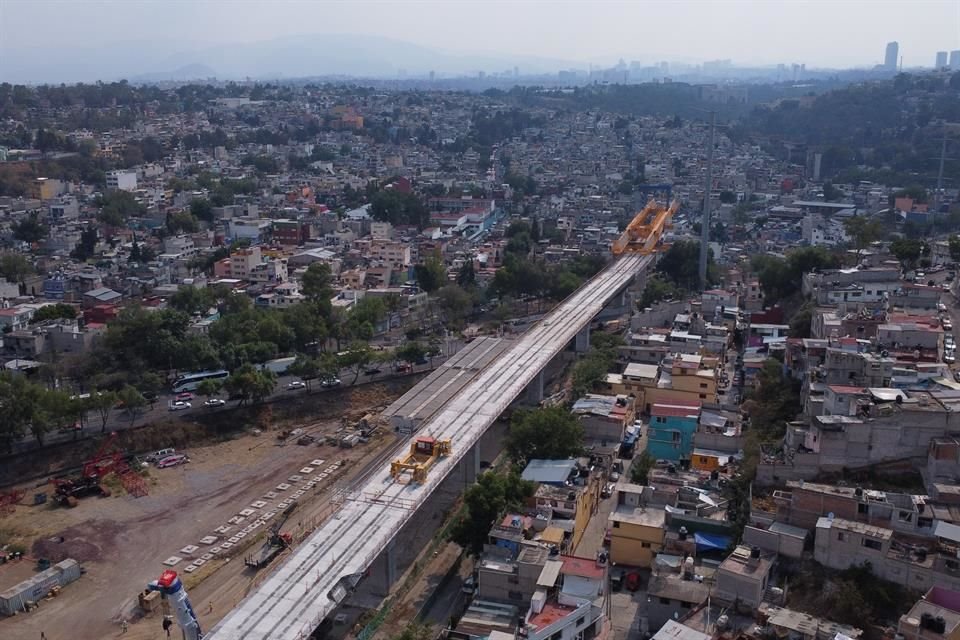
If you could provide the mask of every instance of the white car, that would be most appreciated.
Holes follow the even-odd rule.
[[[204,406],[209,407],[220,407],[225,405],[225,401],[220,398],[210,398],[204,402]]]
[[[181,454],[175,454],[162,459],[156,463],[157,468],[166,468],[180,465],[189,462],[188,456]]]
[[[950,364],[954,364],[956,360],[954,352],[950,351],[952,352],[946,352],[944,355],[944,362],[949,365]]]
[[[174,401],[169,406],[169,411],[178,411],[187,410],[192,408],[192,404],[190,402],[178,401]]]
[[[298,380],[294,380],[287,385],[287,390],[294,390],[306,388],[306,384],[302,381]]]

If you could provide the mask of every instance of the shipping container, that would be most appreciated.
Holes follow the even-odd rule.
[[[40,601],[55,587],[62,587],[78,579],[82,573],[79,563],[72,559],[67,559],[41,572],[0,594],[0,614],[9,616],[26,610],[28,606]]]

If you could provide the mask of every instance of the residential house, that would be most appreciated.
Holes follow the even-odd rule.
[[[953,590],[933,585],[911,608],[908,612],[900,617],[896,633],[906,640],[953,640],[960,637],[960,591]]]
[[[765,599],[775,561],[775,555],[763,552],[759,547],[749,547],[740,545],[719,566],[715,574],[715,588],[712,595],[720,602],[755,609]]]
[[[651,504],[651,492],[648,487],[627,483],[621,480],[615,487],[615,495],[616,505],[608,517],[610,536],[610,559],[613,563],[631,566],[650,567],[657,553],[662,550],[664,542],[666,514],[662,506]]]
[[[700,411],[700,403],[685,403],[677,402],[672,404],[656,403],[651,406],[648,433],[647,452],[656,459],[670,460],[674,462],[689,461],[693,447],[694,435],[697,431]]]

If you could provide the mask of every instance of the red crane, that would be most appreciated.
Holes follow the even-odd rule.
[[[117,432],[112,432],[91,459],[85,462],[83,466],[82,477],[88,480],[100,480],[111,473],[116,474],[127,492],[135,497],[141,497],[148,494],[147,486],[142,476],[134,470],[130,468],[126,461],[122,451],[117,444],[118,436]]]

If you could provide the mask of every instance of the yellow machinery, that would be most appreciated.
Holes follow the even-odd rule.
[[[402,479],[405,473],[409,471],[412,475],[412,481],[419,484],[426,482],[427,475],[429,470],[441,456],[449,455],[451,451],[451,440],[437,440],[431,437],[419,437],[410,444],[410,451],[405,458],[396,460],[391,463],[391,476],[395,479]]]
[[[669,208],[659,206],[655,200],[651,199],[641,212],[636,215],[619,238],[612,243],[612,251],[615,256],[631,253],[636,253],[642,255],[649,255],[666,247],[660,243],[664,230],[670,227],[670,221],[679,207],[679,201],[674,201]]]

